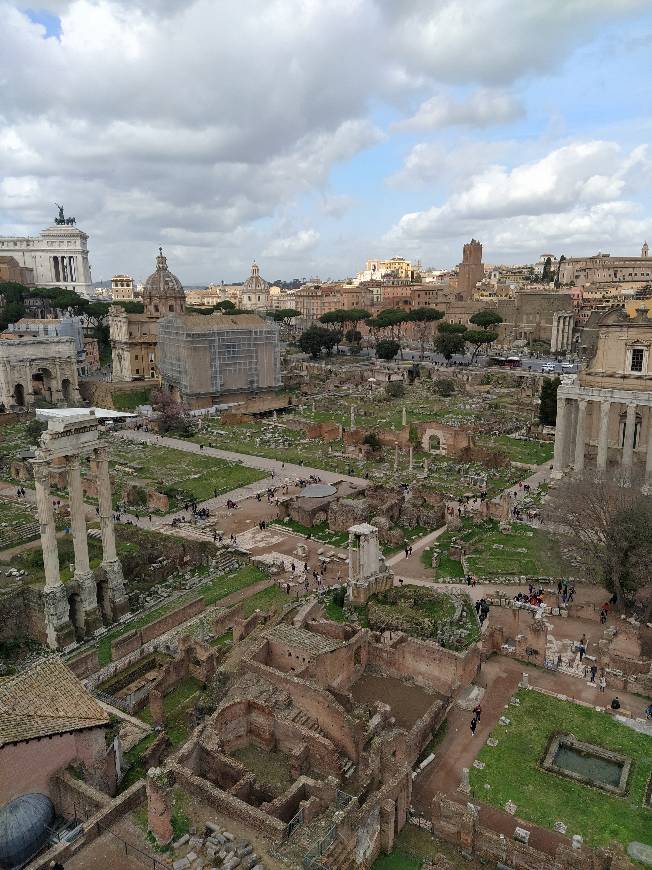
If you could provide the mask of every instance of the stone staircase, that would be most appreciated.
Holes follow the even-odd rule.
[[[325,854],[321,857],[320,861],[321,865],[329,870],[354,870],[355,865],[349,849],[339,835]]]
[[[39,537],[40,531],[40,527],[38,521],[34,521],[0,531],[0,550],[7,549],[32,540]]]
[[[298,709],[293,711],[291,715],[288,716],[289,721],[293,722],[298,725],[316,733],[325,738],[326,734],[315,719],[307,715],[301,710]]]
[[[237,556],[232,550],[226,548],[219,551],[212,561],[212,568],[216,574],[227,574],[235,571],[240,567],[241,563]]]

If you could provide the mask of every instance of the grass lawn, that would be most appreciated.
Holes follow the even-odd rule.
[[[507,714],[512,723],[508,726],[497,725],[491,733],[498,741],[497,747],[483,747],[478,757],[486,766],[481,770],[471,767],[470,778],[473,797],[502,808],[509,799],[516,804],[518,817],[552,829],[556,821],[564,821],[570,834],[581,834],[590,845],[605,846],[614,840],[626,846],[632,840],[652,844],[652,810],[644,805],[646,785],[652,772],[652,742],[648,736],[636,732],[614,721],[608,714],[546,696],[534,691],[520,690],[517,694],[521,706],[510,706]],[[544,770],[540,766],[552,735],[559,732],[571,733],[580,741],[594,744],[630,757],[632,762],[627,796],[620,798]],[[490,789],[483,788],[489,782]]]
[[[494,520],[487,520],[475,525],[472,520],[464,518],[462,530],[445,532],[438,539],[435,545],[441,554],[436,573],[436,577],[464,577],[461,561],[450,559],[446,552],[454,539],[460,539],[471,546],[466,558],[469,572],[481,576],[504,575],[561,576],[571,573],[571,568],[564,563],[557,540],[547,531],[516,522],[511,524],[511,532],[501,533],[499,523]],[[423,565],[430,566],[431,552],[427,550],[422,556]]]
[[[190,730],[187,724],[187,713],[196,695],[200,692],[202,685],[199,681],[192,677],[188,677],[180,682],[163,700],[163,706],[165,729],[171,744],[176,748],[185,742],[188,738]],[[149,709],[147,707],[137,715],[141,719],[149,724],[153,724]]]
[[[474,858],[468,859],[452,845],[435,838],[427,831],[416,827],[408,823],[396,837],[394,851],[389,855],[381,855],[374,863],[373,870],[420,870],[424,861],[433,859],[439,855],[444,855],[455,870],[474,870],[481,866],[479,860]]]
[[[328,527],[326,522],[310,527],[305,526],[289,518],[288,519],[272,521],[271,525],[284,529],[294,531],[307,537],[309,534],[311,538],[335,547],[344,547],[348,542],[348,532],[332,532]]]
[[[550,442],[506,436],[478,436],[476,440],[477,445],[499,449],[506,453],[511,461],[538,466],[551,460],[554,452],[554,443]]]
[[[245,618],[253,614],[255,610],[259,609],[263,611],[274,611],[279,610],[292,599],[282,590],[276,585],[271,585],[245,600],[243,608],[243,612]]]
[[[0,445],[0,461],[5,460],[13,456],[16,452],[36,443],[30,438],[27,432],[27,424],[22,422],[15,422],[17,423],[3,424],[1,432]]]
[[[135,483],[167,494],[170,501],[169,509],[173,510],[191,499],[202,501],[238,488],[267,477],[267,473],[218,458],[197,455],[171,448],[114,439],[111,445],[110,456],[115,504],[121,502],[124,484]],[[144,504],[141,509],[146,512]]]
[[[206,584],[196,588],[172,602],[162,605],[130,623],[119,627],[103,636],[98,643],[98,655],[101,665],[108,664],[111,660],[111,642],[117,638],[133,630],[144,627],[160,617],[181,606],[202,593],[207,606],[214,604],[226,596],[266,579],[267,574],[256,566],[248,564],[242,566],[232,574],[225,576],[217,576]]]
[[[119,793],[123,792],[140,779],[145,778],[146,772],[141,760],[144,752],[154,741],[158,735],[152,732],[145,737],[124,755],[125,765],[129,767],[120,784]]]
[[[149,404],[151,389],[140,389],[142,390],[126,391],[114,390],[111,395],[113,405],[115,410],[124,411],[135,411],[141,405]]]

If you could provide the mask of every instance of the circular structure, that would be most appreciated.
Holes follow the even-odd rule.
[[[18,797],[0,809],[0,869],[5,870],[23,866],[47,842],[51,826],[54,819],[54,807],[47,794],[31,793]]]
[[[301,490],[298,497],[305,498],[324,498],[337,494],[337,489],[333,485],[319,483],[308,485]]]

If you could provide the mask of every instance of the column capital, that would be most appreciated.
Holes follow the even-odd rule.
[[[68,466],[69,470],[75,471],[79,471],[80,467],[80,459],[79,455],[70,455],[66,457],[67,466]]]
[[[94,457],[96,461],[108,461],[108,453],[109,449],[107,444],[101,444],[93,449]]]
[[[35,479],[37,479],[43,483],[49,483],[49,472],[50,464],[48,459],[41,458],[30,459],[30,464],[32,468]]]

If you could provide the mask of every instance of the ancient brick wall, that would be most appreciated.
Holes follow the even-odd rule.
[[[446,649],[433,642],[421,641],[413,638],[405,637],[392,644],[374,643],[369,644],[369,665],[380,669],[389,675],[401,679],[410,676],[417,684],[431,688],[440,693],[447,696],[452,694],[455,688],[469,685],[475,677],[480,666],[480,647],[476,644],[462,654]]]
[[[80,680],[94,673],[100,669],[100,666],[97,649],[91,649],[67,661],[67,666]]]
[[[136,650],[141,646],[165,633],[202,612],[206,606],[202,597],[195,599],[163,616],[141,629],[136,629],[111,642],[112,656],[114,661]]]
[[[289,674],[285,674],[252,660],[246,663],[246,667],[288,692],[298,707],[317,721],[327,736],[349,756],[354,762],[358,761],[362,735],[357,733],[354,721],[349,717],[344,709],[324,690]]]
[[[69,819],[74,818],[86,821],[101,809],[107,807],[111,802],[111,797],[79,779],[74,776],[66,770],[62,770],[54,775],[50,781],[50,795],[57,814]]]

